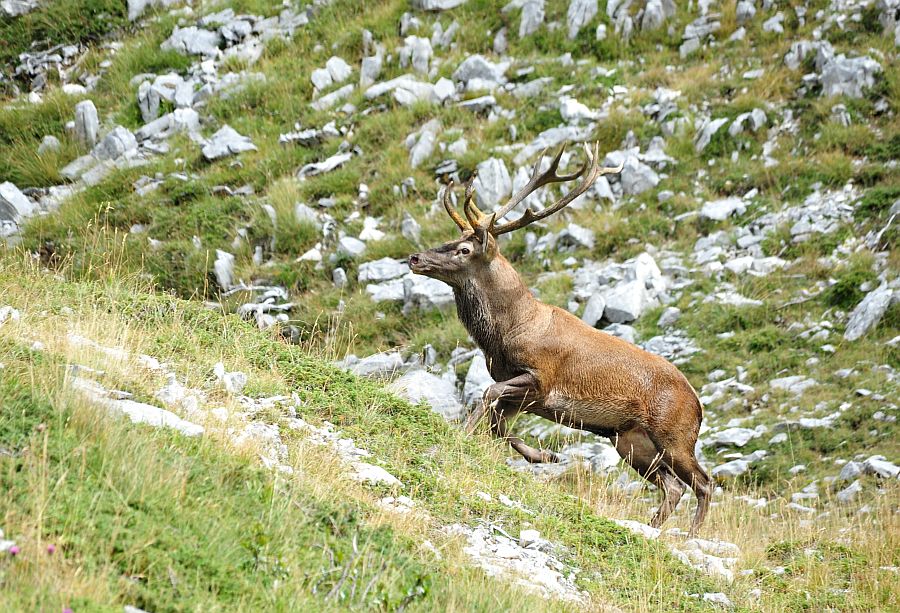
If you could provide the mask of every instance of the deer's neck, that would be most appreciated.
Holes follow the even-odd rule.
[[[509,352],[509,341],[522,326],[525,320],[532,316],[533,305],[537,302],[512,266],[501,256],[497,256],[484,274],[468,279],[454,290],[455,300],[459,317],[473,339],[488,357],[501,364],[511,365],[517,361]]]

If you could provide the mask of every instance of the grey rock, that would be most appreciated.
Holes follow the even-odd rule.
[[[399,50],[399,59],[401,68],[411,67],[417,73],[424,75],[428,74],[433,51],[430,39],[411,35],[404,38],[404,44]]]
[[[381,259],[364,263],[359,266],[358,277],[358,281],[361,283],[371,282],[378,283],[402,277],[406,275],[410,272],[408,265],[404,262],[387,257]]]
[[[559,245],[593,249],[595,242],[594,232],[591,230],[578,225],[574,223],[570,223],[564,230],[559,233],[557,240]]]
[[[333,80],[329,71],[324,68],[318,68],[313,70],[310,76],[310,81],[317,90],[322,91],[329,88],[333,85]]]
[[[484,391],[495,382],[489,372],[484,355],[479,352],[473,359],[465,377],[463,392],[463,400],[466,406],[471,406],[481,402]]]
[[[326,68],[334,84],[341,83],[349,79],[352,73],[352,69],[346,61],[337,56],[333,56],[326,61]]]
[[[854,502],[862,491],[862,482],[858,479],[836,494],[836,499],[843,504],[848,504]]]
[[[366,292],[374,302],[403,302],[405,295],[404,280],[399,278],[384,282],[375,284],[370,284],[366,286]]]
[[[395,99],[401,104],[407,106],[419,101],[436,103],[441,101],[436,95],[434,85],[418,81],[410,75],[404,75],[391,80],[377,83],[369,87],[364,94],[367,99],[371,100],[392,91]]]
[[[438,101],[443,103],[443,102],[456,96],[456,85],[449,79],[442,77],[433,85],[433,92]]]
[[[874,455],[865,460],[863,464],[864,469],[867,474],[874,475],[878,477],[894,479],[900,476],[900,467],[891,462],[887,461],[884,456]]]
[[[496,55],[505,55],[508,49],[508,36],[507,38],[508,28],[502,27],[497,32],[494,38],[493,45],[493,50]]]
[[[698,132],[695,142],[695,152],[702,153],[709,144],[716,133],[729,122],[729,118],[719,118],[721,119],[708,120],[704,123]]]
[[[116,126],[112,131],[105,136],[92,152],[95,157],[100,160],[115,160],[121,157],[132,155],[136,152],[138,144],[134,134],[122,126]]]
[[[294,209],[294,217],[298,222],[311,224],[318,229],[322,229],[322,221],[319,215],[319,213],[304,203],[300,202],[296,202]]]
[[[75,136],[81,143],[89,147],[93,147],[97,143],[99,128],[99,120],[96,107],[91,100],[83,100],[75,105]]]
[[[808,57],[815,56],[815,70],[822,70],[826,63],[830,61],[834,58],[834,50],[831,44],[826,40],[815,41],[801,40],[793,43],[784,57],[785,64],[792,70],[797,70],[803,61]]]
[[[345,287],[348,281],[346,272],[343,268],[337,267],[332,272],[332,280],[335,287],[339,289]]]
[[[782,24],[785,18],[783,13],[779,11],[774,16],[763,22],[762,27],[763,31],[774,33],[784,33],[784,29]]]
[[[0,238],[11,235],[16,232],[20,224],[27,218],[34,214],[35,206],[30,199],[26,196],[12,183],[7,181],[0,184]]]
[[[178,132],[197,133],[200,127],[200,118],[198,112],[192,109],[176,109],[176,110],[146,124],[137,130],[134,135],[138,141],[165,139]]]
[[[508,170],[503,160],[491,157],[477,165],[477,177],[474,183],[476,199],[479,207],[485,210],[493,209],[506,197],[510,195],[512,190],[512,180]]]
[[[756,13],[756,9],[754,3],[749,0],[742,0],[736,4],[736,17],[737,23],[742,25],[752,20]]]
[[[634,327],[625,324],[613,323],[603,329],[604,332],[633,344],[637,343],[637,333]]]
[[[747,428],[733,427],[718,432],[702,440],[703,446],[729,446],[742,447],[752,440],[762,434],[756,430]]]
[[[58,138],[52,135],[45,135],[42,140],[36,152],[40,155],[46,154],[52,152],[57,152],[61,149],[61,144]]]
[[[354,237],[349,236],[345,236],[338,241],[337,252],[347,257],[355,258],[362,256],[366,249],[366,244],[362,241]]]
[[[297,173],[297,177],[300,178],[326,173],[338,168],[354,157],[352,152],[346,152],[344,153],[337,153],[327,158],[321,162],[310,163],[303,166]]]
[[[891,303],[894,290],[884,282],[882,285],[868,293],[862,301],[852,310],[844,335],[845,339],[851,341],[857,340],[876,327],[887,310]]]
[[[360,377],[381,379],[388,378],[398,372],[402,371],[404,367],[404,362],[401,354],[397,351],[389,351],[371,355],[360,359],[352,359],[348,356],[341,365],[346,370]]]
[[[412,0],[411,3],[412,7],[416,9],[425,11],[438,12],[455,8],[464,4],[467,0]]]
[[[597,0],[570,0],[566,18],[569,40],[575,39],[581,29],[594,19],[598,12],[598,4]]]
[[[802,375],[794,375],[770,380],[769,384],[772,389],[784,390],[796,396],[802,395],[808,389],[819,384],[814,380]]]
[[[184,55],[202,55],[208,57],[217,57],[220,51],[219,47],[224,42],[219,32],[191,26],[183,28],[175,26],[171,36],[161,44],[161,50],[174,50]]]
[[[2,0],[0,3],[0,14],[10,17],[17,17],[28,13],[36,9],[40,4],[39,0]]]
[[[633,281],[621,281],[611,290],[605,293],[606,305],[604,312],[605,319],[613,323],[627,323],[637,320],[645,310],[657,304],[656,300],[650,296],[644,282],[635,280]]]
[[[130,21],[135,21],[144,15],[148,8],[155,8],[166,7],[174,5],[179,0],[127,0],[127,16]]]
[[[661,0],[648,0],[641,20],[641,30],[648,31],[656,30],[662,27],[668,16]]]
[[[777,445],[788,441],[788,436],[786,432],[781,432],[774,435],[768,442],[769,446]]]
[[[425,124],[418,130],[407,138],[407,147],[409,150],[409,160],[411,168],[417,168],[430,157],[434,150],[436,143],[438,134],[441,128],[441,122],[437,119],[432,119]]]
[[[838,479],[843,482],[851,481],[864,474],[865,470],[863,463],[854,461],[850,461],[843,466],[839,475]]]
[[[639,194],[654,188],[660,183],[660,176],[649,166],[640,161],[636,156],[630,156],[625,159],[622,171],[619,176],[623,193],[629,195],[634,195]]]
[[[255,151],[257,148],[248,137],[242,135],[226,124],[216,132],[202,148],[202,153],[207,160],[213,160],[247,151]]]
[[[221,289],[226,291],[233,286],[235,256],[225,251],[217,249],[213,269],[218,284]]]
[[[364,57],[361,62],[360,69],[360,77],[359,86],[364,89],[373,85],[377,80],[381,73],[383,61],[382,55],[380,53],[372,56]]]
[[[419,244],[421,240],[421,227],[414,217],[405,211],[401,223],[401,235],[407,240],[415,244]]]
[[[755,109],[750,112],[739,114],[728,128],[729,135],[734,137],[742,133],[746,123],[750,129],[754,133],[763,128],[767,123],[767,118],[765,112],[761,109]]]
[[[544,22],[545,16],[545,0],[513,0],[502,9],[502,13],[507,13],[515,9],[521,9],[518,34],[519,38],[523,38],[536,32]]]
[[[662,329],[667,329],[673,327],[675,323],[677,323],[681,317],[681,310],[676,307],[667,307],[662,313],[657,323],[657,326]]]
[[[480,97],[463,100],[457,103],[457,106],[475,113],[485,113],[494,108],[497,104],[496,98],[492,95],[479,96]]]
[[[411,370],[390,384],[388,388],[396,394],[414,404],[425,402],[432,410],[448,420],[457,420],[465,414],[465,408],[456,397],[456,389],[452,382],[422,370]]]
[[[570,126],[551,128],[540,133],[536,138],[521,149],[514,159],[516,165],[524,165],[536,154],[546,149],[551,149],[565,142],[573,143],[589,141],[593,136],[596,125],[592,123],[585,126]]]
[[[348,98],[353,92],[355,88],[353,84],[348,84],[326,95],[325,95],[310,103],[311,107],[316,110],[321,111],[327,110],[332,108],[342,101]]]
[[[641,343],[642,348],[649,352],[662,356],[677,365],[686,363],[693,355],[702,351],[691,338],[690,338],[682,331],[669,331],[662,335],[653,337],[645,342]]]
[[[606,306],[606,300],[603,294],[598,292],[591,296],[586,305],[581,319],[593,328],[602,317]]]
[[[404,279],[404,313],[408,313],[413,310],[424,311],[439,309],[445,309],[455,304],[453,290],[445,283],[436,279],[414,274],[408,274]]]
[[[878,62],[868,56],[853,58],[847,58],[842,54],[833,59],[824,66],[820,79],[822,84],[822,96],[829,96],[845,95],[852,98],[862,98],[865,90],[875,86],[876,76],[882,72],[882,67]]]
[[[741,198],[735,197],[705,202],[699,213],[700,218],[718,221],[724,221],[729,217],[736,214],[741,215],[746,209],[746,204]]]
[[[97,165],[99,161],[91,153],[83,156],[80,156],[65,166],[60,171],[60,175],[65,178],[73,181],[81,178],[84,174]]]
[[[506,83],[505,73],[509,66],[509,62],[503,62],[495,63],[488,60],[481,55],[476,54],[468,57],[457,67],[452,76],[455,81],[464,83],[467,90],[484,89],[491,89]]]
[[[702,594],[702,600],[728,609],[732,609],[733,604],[729,597],[723,592],[709,592]]]
[[[523,99],[531,98],[536,96],[548,85],[552,83],[552,78],[548,77],[541,77],[516,85],[512,92],[513,95],[518,98]]]
[[[749,469],[751,464],[765,458],[768,453],[764,450],[759,450],[747,455],[742,458],[733,460],[714,467],[711,471],[711,475],[715,478],[722,479],[726,479],[736,477],[746,473]]]

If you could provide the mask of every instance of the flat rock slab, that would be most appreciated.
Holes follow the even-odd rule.
[[[242,135],[226,124],[216,132],[202,148],[202,152],[205,158],[210,161],[247,151],[255,151],[257,148],[248,137]]]

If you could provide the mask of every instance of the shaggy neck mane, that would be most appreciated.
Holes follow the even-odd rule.
[[[503,362],[508,362],[504,357],[505,339],[509,338],[510,332],[521,325],[520,319],[530,312],[524,307],[535,300],[517,273],[503,257],[498,255],[483,273],[465,280],[460,286],[454,288],[455,300],[459,317],[469,333],[486,355]]]

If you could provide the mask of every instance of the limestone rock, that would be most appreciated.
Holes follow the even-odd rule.
[[[216,132],[202,148],[202,153],[207,160],[213,160],[247,151],[255,151],[257,148],[248,137],[242,135],[226,124]]]
[[[97,110],[94,104],[91,100],[83,100],[75,105],[75,136],[81,143],[89,147],[93,147],[98,141],[99,121]]]
[[[870,330],[876,327],[887,310],[891,303],[894,292],[886,283],[868,293],[862,301],[855,307],[850,316],[844,335],[845,340],[856,341],[863,336]]]
[[[465,414],[465,408],[457,399],[455,386],[447,380],[422,370],[411,370],[388,386],[390,390],[414,404],[424,401],[434,411],[448,420],[457,420]]]

